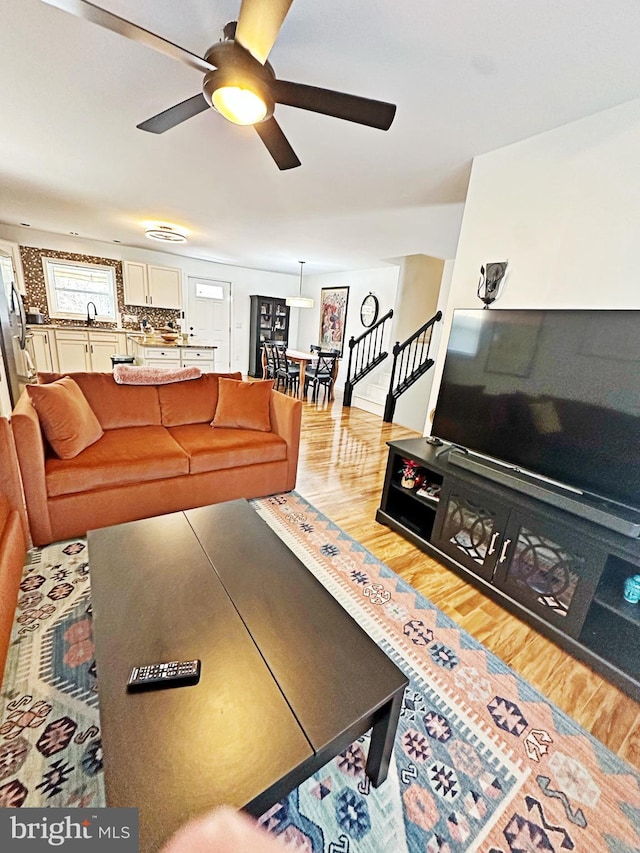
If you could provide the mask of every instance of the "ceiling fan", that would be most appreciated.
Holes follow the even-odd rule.
[[[212,106],[230,121],[240,124],[252,124],[279,169],[286,170],[302,165],[273,115],[276,104],[283,104],[327,115],[384,130],[389,128],[395,115],[396,105],[335,91],[277,79],[274,70],[267,60],[293,0],[242,0],[238,21],[227,24],[224,29],[224,39],[210,47],[203,58],[159,36],[85,0],[42,0],[48,4],[83,18],[181,61],[204,73],[203,91],[137,125],[139,129],[154,133],[163,133]]]

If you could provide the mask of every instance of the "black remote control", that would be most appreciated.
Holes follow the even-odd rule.
[[[132,668],[127,684],[127,690],[135,691],[192,685],[198,683],[200,676],[201,661],[198,659],[189,661],[175,661],[141,665]]]

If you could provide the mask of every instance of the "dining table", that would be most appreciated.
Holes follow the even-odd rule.
[[[296,363],[300,366],[299,385],[298,395],[300,399],[304,399],[305,393],[305,373],[308,364],[318,357],[318,353],[312,353],[308,351],[302,351],[290,348],[286,348],[286,357],[292,362]],[[332,402],[334,398],[334,386],[338,371],[340,358],[336,358],[334,372],[329,390],[329,398]],[[267,368],[263,349],[263,378],[267,378]]]

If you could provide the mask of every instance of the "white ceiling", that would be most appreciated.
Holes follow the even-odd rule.
[[[280,77],[397,103],[396,121],[387,133],[288,107],[276,107],[276,116],[303,165],[280,173],[252,128],[234,127],[210,110],[159,136],[136,130],[137,123],[200,91],[201,73],[146,47],[35,0],[0,0],[0,222],[13,225],[26,222],[36,229],[156,249],[143,235],[143,220],[169,221],[190,229],[190,243],[168,251],[216,261],[295,274],[304,258],[308,274],[379,266],[402,255],[423,253],[445,258],[454,257],[471,160],[476,155],[640,96],[640,5],[636,0],[590,3],[580,0],[485,0],[473,4],[465,0],[295,0],[269,59]],[[240,0],[98,0],[98,4],[200,55],[219,38],[222,25],[237,18]]]

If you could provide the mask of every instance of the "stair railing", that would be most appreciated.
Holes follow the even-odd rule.
[[[386,397],[383,421],[392,423],[397,399],[423,375],[433,366],[434,362],[429,356],[429,352],[434,324],[441,320],[443,313],[439,311],[402,343],[396,342],[393,348],[393,361],[389,386],[389,390]]]
[[[386,314],[357,338],[352,336],[348,342],[349,350],[348,368],[343,397],[343,406],[351,407],[353,387],[389,356],[388,352],[383,351],[384,326],[393,317],[393,308]]]

